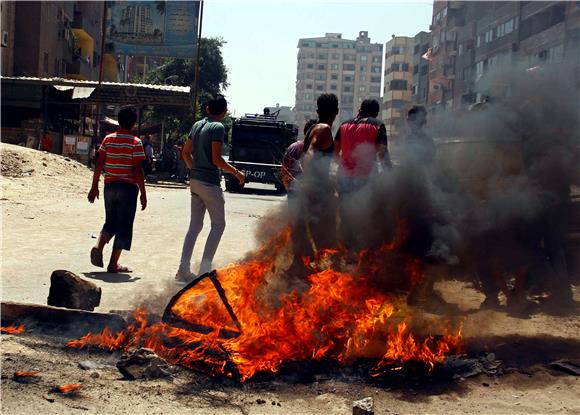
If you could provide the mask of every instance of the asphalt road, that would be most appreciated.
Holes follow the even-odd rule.
[[[148,207],[144,212],[138,211],[135,223],[132,251],[123,254],[120,262],[134,269],[132,274],[117,275],[104,272],[90,264],[89,252],[96,240],[104,219],[104,209],[102,199],[93,205],[89,204],[83,196],[62,200],[56,194],[54,200],[33,201],[3,208],[2,261],[2,299],[7,300],[46,304],[52,270],[65,269],[88,278],[103,288],[101,306],[96,310],[129,309],[135,302],[135,298],[150,296],[153,292],[162,291],[170,293],[183,287],[174,283],[174,276],[178,266],[182,243],[189,223],[190,207],[190,195],[186,185],[160,184],[148,186]],[[215,259],[215,266],[222,266],[239,259],[258,245],[253,233],[257,222],[271,209],[276,209],[286,198],[275,193],[273,186],[251,185],[240,194],[225,193],[227,225]],[[206,214],[206,222],[194,251],[193,259],[199,261],[209,228],[209,218]],[[105,251],[105,266],[111,249],[110,245]]]

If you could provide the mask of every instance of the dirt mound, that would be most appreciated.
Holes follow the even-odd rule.
[[[4,199],[24,199],[34,194],[38,196],[44,192],[84,193],[88,191],[91,182],[92,172],[87,166],[69,158],[16,145],[0,143],[0,157],[2,190]]]

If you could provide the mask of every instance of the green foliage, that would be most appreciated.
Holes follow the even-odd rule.
[[[202,38],[201,42],[199,64],[199,88],[196,121],[205,116],[205,108],[202,108],[204,102],[213,95],[219,94],[228,86],[227,79],[227,69],[223,61],[221,50],[224,41],[219,38]],[[145,76],[142,82],[150,84],[191,86],[193,92],[195,77],[195,59],[185,59],[169,58],[161,66],[150,72]],[[151,122],[160,122],[165,118],[165,131],[170,134],[170,139],[177,139],[187,134],[193,124],[192,108],[178,107],[154,107],[144,112],[145,120]]]

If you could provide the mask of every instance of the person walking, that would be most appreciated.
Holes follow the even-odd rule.
[[[105,184],[104,193],[106,218],[96,246],[92,248],[90,255],[91,263],[98,267],[103,267],[103,248],[114,237],[113,249],[107,269],[109,273],[132,272],[128,267],[120,265],[118,261],[123,250],[129,251],[132,243],[133,227],[137,204],[137,197],[139,193],[142,211],[147,207],[147,201],[142,163],[145,159],[145,155],[141,140],[134,136],[131,131],[137,119],[137,115],[134,109],[126,107],[120,110],[118,114],[120,129],[104,138],[98,151],[98,158],[94,172],[92,186],[88,194],[88,201],[92,203],[99,198],[99,182],[100,176],[103,171]]]
[[[211,271],[213,259],[225,228],[225,202],[221,185],[220,168],[234,175],[241,185],[245,180],[245,175],[223,159],[222,154],[222,148],[225,136],[225,128],[221,122],[227,113],[227,101],[223,96],[219,95],[209,100],[206,107],[207,117],[195,123],[190,132],[183,149],[183,155],[185,163],[190,170],[191,212],[190,224],[183,245],[180,264],[175,279],[181,282],[189,282],[197,276],[191,272],[191,259],[197,238],[202,228],[206,209],[209,214],[211,222],[211,229],[207,238],[199,270],[199,275]]]

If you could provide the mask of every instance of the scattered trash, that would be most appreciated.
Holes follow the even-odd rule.
[[[488,353],[487,355],[475,358],[471,358],[463,356],[452,356],[448,357],[443,365],[438,371],[442,374],[449,374],[453,379],[469,378],[484,373],[489,376],[499,376],[503,374],[501,366],[502,362],[496,359],[495,353]]]
[[[78,392],[82,385],[83,384],[64,384],[62,385],[57,386],[52,390],[55,392],[62,393],[60,394],[70,395],[75,393]]]
[[[156,355],[153,350],[146,348],[140,348],[129,354],[124,354],[118,362],[116,366],[126,379],[132,380],[139,379],[148,379],[163,378],[172,376],[170,365],[163,359]]]
[[[105,368],[105,365],[93,361],[87,360],[78,363],[78,365],[81,369],[86,370],[94,370],[101,369]]]
[[[97,239],[97,235],[95,233],[91,233],[89,234],[92,239]]]
[[[13,376],[13,380],[20,383],[32,383],[37,382],[40,378],[39,372],[32,372],[18,371],[20,372],[15,372]]]
[[[49,395],[44,395],[43,398],[44,399],[49,402],[52,403],[56,402],[54,397],[47,396]]]
[[[372,397],[368,397],[363,399],[359,400],[353,402],[353,415],[374,415],[374,403]]]
[[[566,360],[558,360],[548,364],[553,368],[576,376],[580,376],[580,363]]]
[[[264,404],[267,402],[264,400],[259,398],[259,399],[256,400],[256,403],[260,405]]]

